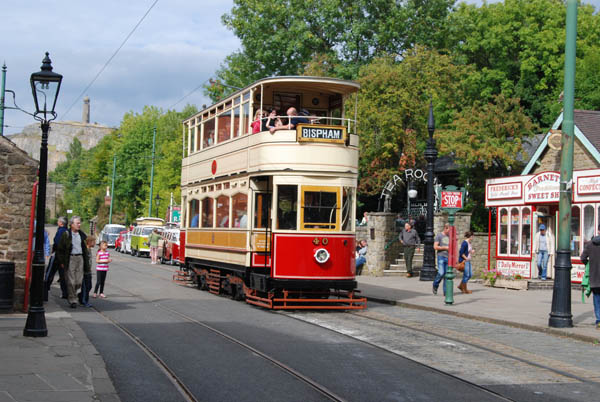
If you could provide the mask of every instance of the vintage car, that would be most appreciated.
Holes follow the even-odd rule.
[[[159,218],[141,218],[136,219],[137,225],[132,232],[131,243],[131,254],[139,257],[150,254],[150,247],[148,243],[148,239],[153,230],[157,229],[162,232],[164,224],[163,220]]]
[[[116,224],[106,224],[98,237],[97,241],[98,245],[101,241],[106,241],[109,247],[115,247],[115,242],[119,235],[123,231],[127,229],[124,225]]]
[[[166,229],[162,235],[163,239],[162,246],[162,250],[159,249],[160,260],[162,264],[178,265],[183,260],[181,252],[182,250],[180,243],[180,230],[177,228],[170,229]]]

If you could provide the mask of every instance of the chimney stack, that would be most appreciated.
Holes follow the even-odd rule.
[[[90,123],[90,101],[89,97],[85,96],[83,100],[83,108],[82,121],[85,125]]]

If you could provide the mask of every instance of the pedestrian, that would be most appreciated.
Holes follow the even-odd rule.
[[[356,275],[361,275],[363,267],[366,263],[366,254],[368,250],[367,241],[364,239],[359,241],[357,246],[356,249]]]
[[[538,275],[544,282],[547,278],[547,270],[548,260],[554,255],[554,239],[551,233],[547,232],[545,224],[541,224],[538,231],[534,237],[534,254],[537,254],[536,260],[538,269]]]
[[[419,245],[421,241],[417,232],[413,227],[414,224],[411,222],[406,222],[404,226],[404,230],[400,233],[399,238],[400,242],[403,246],[403,251],[407,272],[405,276],[409,278],[413,276],[413,272],[412,265],[414,255],[416,247]]]
[[[600,329],[600,236],[595,236],[584,245],[584,249],[580,257],[580,258],[584,265],[589,263],[589,286],[593,294],[593,301],[595,317],[595,325],[597,329]]]
[[[448,237],[450,225],[445,222],[443,231],[436,236],[434,240],[434,248],[437,252],[437,274],[433,282],[433,294],[437,294],[438,288],[441,281],[443,278],[443,289],[445,295],[446,291],[446,280],[445,276],[448,265],[449,235]]]
[[[368,216],[366,210],[363,214],[363,217],[359,225],[362,226],[363,226],[367,225],[368,221]]]
[[[81,224],[81,219],[78,215],[70,218],[70,228],[62,234],[57,250],[57,258],[61,267],[65,270],[65,274],[67,282],[68,300],[71,308],[76,308],[78,299],[77,296],[78,291],[81,287],[83,278],[83,274],[89,264],[88,249],[85,242],[87,236],[80,230]]]
[[[98,291],[100,298],[105,298],[104,289],[105,282],[108,270],[109,270],[109,263],[112,262],[108,248],[108,243],[105,241],[101,241],[99,249],[96,255],[96,283],[93,296],[94,298],[98,297]]]
[[[79,303],[86,307],[92,307],[89,301],[89,294],[91,290],[92,286],[92,276],[91,272],[92,262],[92,254],[91,250],[95,245],[96,237],[91,235],[86,238],[86,246],[88,250],[88,266],[84,267],[84,271],[81,291],[79,294]]]
[[[158,229],[155,228],[150,235],[148,241],[150,248],[151,263],[153,264],[157,264],[158,258],[158,249],[159,241],[161,238],[160,234],[158,233]]]
[[[474,250],[472,246],[473,232],[467,231],[464,235],[465,238],[462,243],[459,251],[459,255],[458,262],[460,263],[464,261],[464,268],[462,280],[458,286],[462,293],[470,294],[473,292],[467,289],[467,285],[468,281],[472,276],[472,264],[471,260],[474,253]]]
[[[46,290],[49,291],[57,270],[59,274],[59,282],[61,290],[61,298],[66,299],[68,298],[67,286],[63,268],[60,265],[56,256],[57,248],[61,237],[64,232],[68,230],[67,225],[67,219],[64,217],[59,217],[57,221],[58,229],[53,239],[52,252],[48,266],[45,279]]]

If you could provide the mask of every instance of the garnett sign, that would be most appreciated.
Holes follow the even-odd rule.
[[[340,126],[307,125],[301,124],[297,126],[297,140],[300,142],[324,142],[345,143],[346,139],[346,127]]]

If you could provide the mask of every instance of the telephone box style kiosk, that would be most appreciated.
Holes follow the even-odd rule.
[[[543,223],[554,240],[555,251],[558,231],[558,215],[560,171],[549,171],[531,175],[496,178],[486,180],[486,207],[490,208],[490,223],[492,215],[492,208],[496,208],[496,270],[505,275],[513,275],[518,274],[527,279],[538,278],[534,240],[539,228]],[[585,243],[598,233],[597,227],[600,222],[600,169],[574,170],[572,186],[571,235],[570,239],[572,264],[571,279],[572,283],[580,283],[586,269],[579,258]],[[554,261],[552,257],[548,261],[548,277],[554,278]],[[489,242],[491,240],[492,224],[490,224]]]

